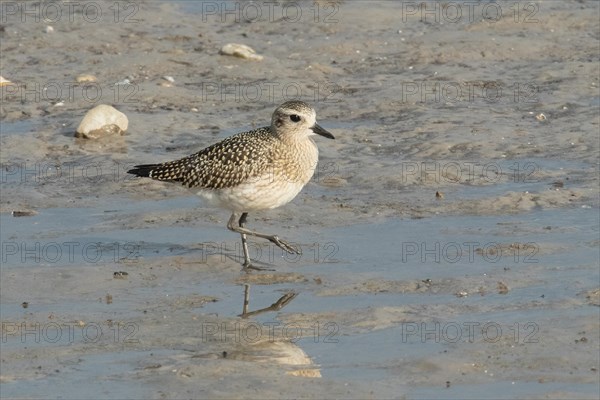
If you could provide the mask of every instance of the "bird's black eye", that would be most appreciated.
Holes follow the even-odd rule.
[[[301,117],[295,114],[294,114],[290,115],[290,117],[291,121],[295,122],[299,122],[301,119]]]

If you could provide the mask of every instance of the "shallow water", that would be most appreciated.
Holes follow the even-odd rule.
[[[598,222],[597,213],[590,209],[575,208],[559,211],[540,211],[512,217],[437,217],[425,219],[390,220],[379,224],[361,224],[348,228],[323,228],[311,239],[334,238],[336,252],[321,263],[314,263],[315,252],[306,245],[301,259],[286,263],[284,258],[275,263],[279,274],[294,273],[303,277],[299,282],[252,286],[251,309],[270,305],[284,291],[294,290],[301,294],[279,314],[265,314],[254,319],[265,337],[272,326],[290,329],[283,337],[295,341],[318,366],[324,379],[357,383],[390,380],[414,388],[406,391],[410,398],[452,396],[464,389],[477,398],[500,386],[495,378],[483,383],[476,377],[453,376],[454,362],[444,359],[449,352],[463,365],[476,364],[482,353],[504,358],[506,349],[532,346],[545,347],[558,342],[564,347],[554,350],[554,357],[571,357],[572,351],[557,333],[573,338],[584,329],[576,321],[595,324],[598,308],[587,306],[580,294],[600,279],[596,263]],[[85,256],[36,263],[31,255],[24,261],[4,252],[3,281],[19,283],[22,269],[53,269],[80,284],[86,279],[86,270],[99,268],[107,279],[114,270],[129,271],[127,295],[111,284],[114,304],[104,305],[101,298],[90,301],[72,301],[81,296],[90,298],[86,284],[69,294],[64,305],[52,299],[52,294],[17,293],[4,289],[6,298],[31,300],[29,309],[3,304],[3,320],[6,326],[4,350],[15,351],[23,346],[30,351],[48,351],[58,346],[87,343],[82,332],[74,327],[72,338],[64,324],[59,335],[48,322],[42,326],[37,344],[34,326],[28,336],[11,332],[16,321],[33,321],[42,315],[69,315],[68,321],[84,320],[90,314],[115,316],[140,330],[134,337],[143,348],[159,351],[164,345],[152,343],[158,339],[139,316],[139,309],[156,303],[159,313],[167,310],[169,302],[201,295],[219,299],[196,307],[191,304],[170,311],[167,318],[177,325],[190,324],[198,342],[203,338],[200,324],[185,317],[198,313],[233,318],[241,312],[243,292],[230,266],[212,250],[205,256],[196,241],[211,238],[232,244],[236,236],[217,226],[212,229],[169,228],[116,231],[78,235],[52,235],[50,244],[77,240],[83,246],[88,243],[134,243],[140,246],[135,258],[94,262]],[[75,209],[49,209],[26,220],[32,223],[14,231],[15,241],[32,249],[47,226],[71,226],[65,212],[79,221],[77,229],[85,233],[107,214]],[[160,268],[182,254],[194,265],[214,262],[226,271],[207,275],[184,268],[167,273],[177,281],[145,287],[139,268]],[[535,360],[522,361],[494,373],[515,393],[532,396],[547,393],[549,387],[531,382],[535,377],[520,378],[514,372]],[[431,389],[421,375],[428,372],[429,362],[436,362],[435,373],[452,381],[451,388]],[[84,367],[64,380],[75,381],[100,374],[110,381],[116,372],[109,373],[101,367]],[[138,379],[127,374],[148,352],[121,359],[118,379]],[[587,373],[581,371],[573,386],[561,386],[585,394],[592,394],[595,386],[585,382]],[[224,342],[254,342],[231,329],[224,337]],[[521,243],[526,240],[534,250],[501,249],[500,244]],[[484,255],[474,250],[486,245],[501,252]],[[16,382],[4,386],[15,395],[22,390]],[[591,355],[578,362],[592,366],[598,357]],[[502,295],[496,282],[503,282],[511,289]],[[95,357],[85,357],[85,365],[96,365]],[[123,393],[117,384],[106,395]],[[116,332],[101,323],[105,336]],[[13,217],[3,215],[3,225]],[[494,363],[484,366],[493,372]],[[367,239],[377,236],[377,243]],[[587,327],[584,333],[592,340]]]

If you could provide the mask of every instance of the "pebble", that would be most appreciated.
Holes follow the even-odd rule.
[[[225,45],[221,48],[220,53],[224,55],[229,55],[245,59],[260,61],[264,58],[262,55],[258,55],[255,50],[248,46],[243,44],[230,43]]]
[[[83,75],[79,75],[76,77],[76,81],[79,83],[96,82],[97,80],[97,79],[94,75],[88,74],[81,74]]]
[[[117,271],[113,273],[113,278],[118,279],[126,279],[128,275],[128,273],[123,271]]]
[[[108,105],[101,104],[88,111],[77,129],[76,136],[91,139],[96,139],[106,135],[117,134],[122,134],[128,129],[128,120],[127,116],[113,107]]]
[[[497,283],[498,293],[501,294],[506,294],[509,292],[509,288],[508,287],[505,283],[498,281]]]
[[[33,216],[37,214],[37,212],[30,210],[13,210],[12,212],[12,216],[15,217],[24,217]]]
[[[164,80],[159,83],[160,86],[167,87],[172,87],[175,81],[175,79],[171,76],[162,76],[162,80]]]
[[[54,32],[54,28],[51,26],[49,25],[45,27],[45,33],[52,33]]]

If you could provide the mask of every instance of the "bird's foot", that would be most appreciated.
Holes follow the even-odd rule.
[[[275,271],[275,269],[273,269],[265,267],[260,267],[252,265],[250,261],[245,261],[243,265],[242,263],[242,271],[249,273],[249,272],[253,270],[258,271]]]
[[[281,239],[276,235],[271,236],[267,239],[285,251],[291,254],[302,254],[301,249],[301,248],[292,244]]]

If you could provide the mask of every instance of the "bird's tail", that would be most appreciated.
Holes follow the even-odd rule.
[[[161,164],[145,164],[143,165],[137,165],[135,166],[131,169],[127,171],[127,173],[142,177],[150,177],[153,170],[157,169]]]
[[[186,175],[191,166],[188,158],[177,160],[159,164],[149,164],[137,165],[133,168],[127,171],[128,173],[142,177],[149,177],[153,179],[164,181],[176,181],[180,182],[184,181]]]

